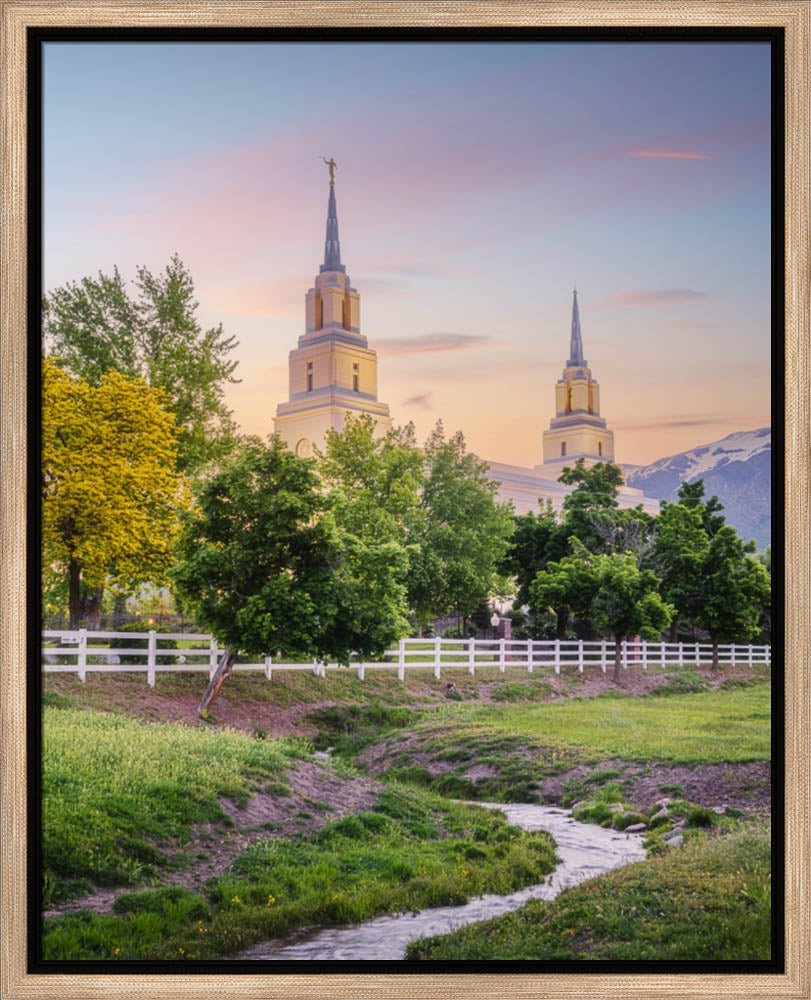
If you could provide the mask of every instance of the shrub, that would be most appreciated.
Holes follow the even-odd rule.
[[[109,644],[111,650],[118,649],[140,649],[147,650],[149,640],[145,638],[127,638],[115,637],[110,639]],[[145,663],[145,657],[134,654],[125,654],[120,656],[120,663],[133,665]],[[121,627],[121,632],[140,633],[151,630],[140,623],[127,623]],[[173,639],[161,639],[159,645],[159,649],[177,649],[177,641]],[[157,633],[168,633],[172,631],[170,627],[164,626],[156,626],[151,629]],[[160,663],[170,663],[174,659],[169,657],[160,657]]]

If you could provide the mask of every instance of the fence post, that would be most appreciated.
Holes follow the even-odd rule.
[[[435,678],[440,679],[441,647],[441,639],[438,635],[435,639],[435,651],[434,674]]]
[[[468,669],[471,676],[475,674],[475,639],[471,637],[468,640]]]
[[[264,673],[267,680],[271,680],[272,676],[272,656],[264,656]]]
[[[622,642],[622,669],[627,669],[627,664],[628,648],[627,637],[623,637]]]
[[[771,646],[766,644],[765,649],[765,661],[767,665],[771,665]]]
[[[554,670],[556,674],[560,674],[560,640],[556,638],[555,642],[554,653]]]
[[[753,664],[753,648],[752,644],[749,644],[748,649],[748,665],[751,667]]]
[[[666,668],[667,662],[666,642],[660,642],[660,653],[661,663],[660,665],[663,670]]]
[[[212,636],[210,640],[210,649],[209,678],[212,679],[217,668],[218,660],[218,644],[216,639]]]
[[[313,659],[312,663],[313,669],[313,675],[317,677],[319,676],[319,665],[317,660]]]
[[[364,665],[361,661],[358,665],[358,680],[364,680],[365,676],[365,669]]]
[[[533,661],[534,651],[534,646],[533,641],[531,638],[528,642],[527,652],[528,658],[528,673],[533,673],[534,667]]]
[[[148,646],[147,667],[147,679],[149,687],[155,687],[156,653],[157,645],[156,630],[149,630]]]
[[[605,673],[607,668],[606,658],[607,654],[607,642],[604,638],[601,643],[601,668],[603,673]]]
[[[581,638],[578,642],[578,671],[582,674],[584,667],[584,648],[583,641]]]
[[[400,639],[398,646],[398,679],[404,683],[405,678],[405,644],[404,639]]]
[[[79,680],[83,683],[86,679],[87,649],[87,630],[80,627],[79,632],[78,657],[77,662]]]
[[[700,645],[697,640],[695,643],[695,665],[697,668],[700,664]]]
[[[504,674],[505,670],[505,639],[499,639],[499,672]]]
[[[641,643],[642,647],[642,667],[645,672],[648,666],[647,659],[647,650],[648,646],[647,641],[643,639]]]

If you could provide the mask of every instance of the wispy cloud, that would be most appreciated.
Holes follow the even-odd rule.
[[[731,417],[714,415],[702,416],[698,415],[648,422],[618,422],[613,425],[617,430],[655,430],[707,426],[728,425],[740,422]]]
[[[430,400],[432,395],[431,391],[423,394],[413,396],[403,401],[401,405],[404,406],[412,406],[424,409],[433,409]]]
[[[711,155],[699,153],[679,151],[634,150],[636,151],[627,151],[624,155],[628,157],[643,158],[682,159],[710,159]]]
[[[612,293],[608,299],[598,304],[603,306],[622,307],[649,307],[670,304],[678,304],[686,302],[705,300],[710,297],[706,292],[690,289],[654,289],[650,290],[628,291],[620,291]]]
[[[480,348],[492,339],[482,335],[471,335],[452,333],[441,333],[437,332],[414,337],[390,338],[376,340],[375,347],[380,354],[395,355],[459,351],[463,351]]]

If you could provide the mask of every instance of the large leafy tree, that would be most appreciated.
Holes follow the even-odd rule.
[[[710,539],[702,558],[697,582],[698,584],[692,616],[694,624],[708,632],[713,646],[712,670],[717,671],[719,666],[718,646],[721,640],[754,639],[760,631],[762,618],[769,611],[771,596],[770,576],[760,561],[752,557],[753,543],[744,543],[732,526],[724,525]]]
[[[211,631],[224,646],[223,656],[199,708],[206,710],[229,673],[239,650],[252,655],[289,654],[348,662],[351,652],[366,656],[381,655],[392,641],[405,633],[408,624],[402,612],[406,558],[402,546],[388,539],[378,543],[354,531],[343,518],[334,516],[335,498],[322,488],[312,459],[302,459],[288,451],[276,435],[266,444],[255,439],[248,441],[223,468],[199,486],[196,510],[187,516],[180,545],[180,559],[171,574],[177,591],[186,605],[193,609],[200,625]]]
[[[550,611],[557,616],[556,635],[560,639],[565,637],[567,626],[571,616],[588,617],[597,585],[594,567],[594,557],[574,537],[571,542],[576,554],[564,557],[558,561],[548,563],[546,569],[539,572],[529,587],[529,602],[532,613],[537,616]]]
[[[92,629],[98,627],[104,585],[134,589],[146,581],[161,582],[171,562],[178,530],[177,511],[185,505],[182,481],[176,470],[177,450],[175,418],[164,408],[165,394],[146,386],[143,381],[110,371],[100,377],[98,386],[72,376],[50,359],[43,366],[42,449],[42,516],[44,587],[51,590],[54,579],[67,581],[71,628],[76,628],[84,617]]]
[[[651,570],[639,570],[634,554],[611,553],[593,557],[594,591],[590,609],[591,620],[598,631],[611,634],[615,642],[614,682],[620,681],[622,643],[627,636],[640,634],[644,639],[656,640],[671,621],[673,608],[663,600],[658,591],[659,580]]]
[[[424,622],[442,614],[455,613],[463,618],[474,612],[491,591],[514,526],[511,506],[496,500],[497,487],[486,475],[487,465],[467,450],[461,431],[447,439],[439,421],[424,447],[426,469],[418,513],[408,537],[415,547],[410,561],[408,581],[409,603],[418,621]]]
[[[530,588],[538,573],[546,568],[550,560],[549,554],[550,545],[558,527],[558,519],[550,500],[544,505],[540,505],[540,510],[515,517],[515,527],[507,550],[500,566],[501,571],[514,578],[517,587],[515,603],[519,606],[531,605]]]
[[[680,486],[677,493],[679,504],[696,511],[700,514],[702,526],[710,539],[725,525],[725,516],[719,512],[725,509],[715,494],[705,501],[705,488],[703,479],[698,479],[692,482],[683,482]]]
[[[710,540],[705,529],[701,510],[694,505],[663,502],[657,519],[651,561],[654,568],[661,580],[660,592],[666,601],[674,607],[674,614],[671,625],[671,641],[675,642],[679,619],[693,621],[701,603],[701,578],[704,571],[703,566]]]
[[[359,417],[348,416],[342,433],[331,430],[327,432],[324,452],[318,456],[318,474],[341,508],[342,522],[357,532],[399,541],[405,546],[419,507],[421,490],[425,480],[423,453],[416,443],[413,425],[391,429],[382,437],[375,437],[373,419],[366,414]]]
[[[133,296],[118,271],[67,284],[50,292],[43,300],[43,332],[47,353],[59,357],[61,365],[96,386],[107,372],[116,371],[129,376],[142,378],[149,386],[163,389],[178,425],[179,468],[184,472],[195,472],[212,459],[220,458],[233,446],[234,426],[224,400],[224,389],[233,379],[236,362],[229,358],[238,342],[224,334],[222,325],[205,330],[199,324],[192,277],[176,254],[162,272],[155,274],[145,267],[137,268]]]

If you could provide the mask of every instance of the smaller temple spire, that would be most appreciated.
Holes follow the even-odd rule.
[[[576,287],[573,292],[573,300],[571,330],[570,351],[567,367],[581,366],[586,367],[587,363],[583,356],[583,349],[581,335],[580,322]]]
[[[341,262],[337,214],[337,208],[334,189],[334,178],[335,160],[324,160],[330,168],[330,187],[326,228],[326,235],[324,257],[324,262],[320,268],[320,272],[331,271],[345,272],[345,267]]]

